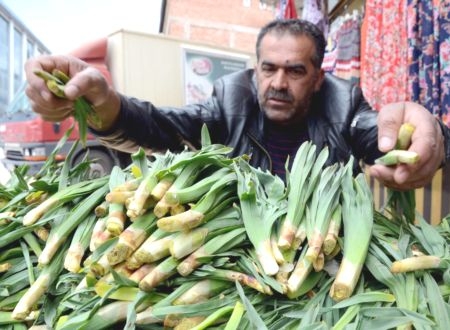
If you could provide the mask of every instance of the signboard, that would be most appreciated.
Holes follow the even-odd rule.
[[[250,56],[232,53],[217,51],[204,48],[196,48],[190,47],[183,47],[184,92],[184,98],[185,104],[189,104],[201,102],[211,95],[214,81],[224,75],[247,68],[250,66]]]

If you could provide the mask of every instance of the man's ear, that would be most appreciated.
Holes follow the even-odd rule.
[[[325,77],[325,73],[323,69],[320,69],[318,73],[318,78],[315,85],[314,91],[317,92],[319,91],[323,82]]]

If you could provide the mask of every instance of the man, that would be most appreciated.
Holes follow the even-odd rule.
[[[330,75],[325,75],[321,68],[325,47],[325,40],[320,30],[314,24],[301,20],[276,20],[265,26],[258,36],[256,47],[257,62],[254,70],[246,70],[221,78],[215,83],[213,95],[204,103],[185,106],[181,108],[164,107],[158,108],[149,103],[120,95],[110,87],[100,73],[83,62],[67,56],[45,56],[30,60],[25,64],[29,86],[27,93],[35,111],[47,120],[60,121],[72,113],[74,99],[83,95],[95,106],[102,123],[100,128],[91,123],[91,128],[101,141],[110,147],[129,152],[140,146],[154,150],[163,149],[180,149],[184,143],[199,147],[201,126],[206,123],[214,143],[221,143],[234,148],[234,155],[245,153],[251,155],[251,164],[284,176],[284,163],[288,155],[293,156],[301,143],[311,139],[319,149],[327,145],[330,151],[330,162],[345,161],[353,154],[358,160],[371,164],[380,154],[394,148],[397,132],[402,122],[409,122],[416,126],[410,149],[420,154],[420,161],[414,165],[402,165],[391,167],[377,165],[371,166],[371,174],[386,185],[395,189],[409,189],[422,186],[429,182],[437,169],[446,159],[443,132],[449,133],[425,108],[413,103],[401,103],[388,105],[378,113],[372,110],[363,97],[359,88]],[[33,74],[34,70],[41,69],[51,72],[53,68],[58,68],[72,77],[65,90],[68,100],[55,98],[48,90],[43,82]]]

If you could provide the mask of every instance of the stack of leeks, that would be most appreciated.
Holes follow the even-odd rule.
[[[301,146],[287,175],[287,185],[278,177],[249,165],[247,157],[229,158],[230,147],[212,144],[204,129],[201,150],[159,154],[150,161],[141,150],[133,155],[133,164],[127,169],[115,168],[107,177],[92,179],[85,178],[89,164],[82,162],[75,168],[68,168],[68,161],[59,167],[50,161],[38,175],[29,178],[24,167],[15,171],[10,182],[0,190],[2,200],[0,226],[0,329],[208,329],[445,329],[450,323],[450,221],[444,218],[439,226],[430,226],[419,214],[417,223],[406,222],[404,215],[387,206],[383,211],[374,211],[371,193],[363,174],[353,176],[353,159],[346,164],[326,165],[328,149],[318,150],[309,141]]]

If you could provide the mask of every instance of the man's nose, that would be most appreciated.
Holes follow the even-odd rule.
[[[279,90],[286,89],[288,86],[288,81],[287,76],[284,70],[280,69],[276,71],[275,75],[273,75],[273,78],[271,84],[273,89],[274,88],[275,90]]]

